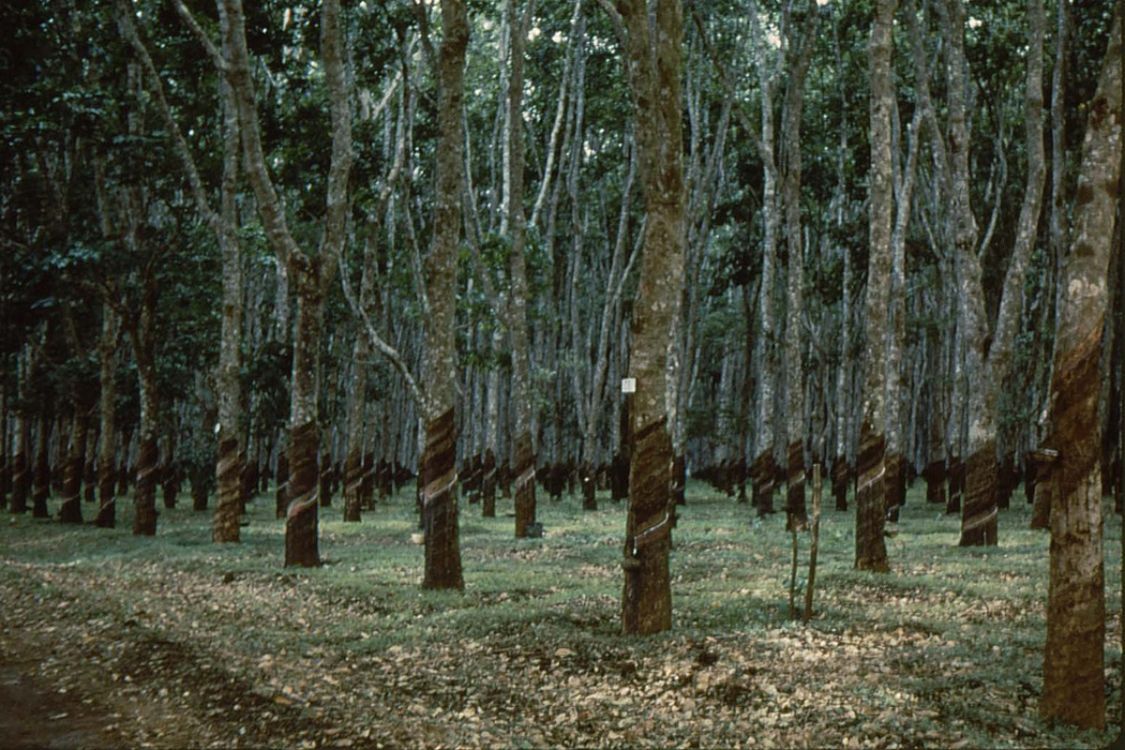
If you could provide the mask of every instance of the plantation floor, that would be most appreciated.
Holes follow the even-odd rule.
[[[788,620],[789,541],[781,514],[753,521],[749,510],[693,482],[673,540],[674,631],[664,636],[637,640],[619,635],[623,508],[600,497],[602,511],[582,512],[576,499],[539,502],[546,538],[514,541],[510,501],[501,501],[499,519],[481,519],[478,506],[463,506],[461,533],[466,585],[464,594],[420,591],[422,548],[414,544],[413,493],[408,489],[355,524],[341,523],[339,506],[321,510],[321,552],[327,564],[315,570],[282,569],[283,524],[273,519],[272,499],[258,500],[239,545],[211,545],[208,515],[182,508],[162,511],[156,539],[131,536],[131,509],[119,508],[118,530],[72,527],[19,515],[0,528],[0,746],[281,747],[550,746],[831,747],[1097,747],[1117,737],[1116,724],[1100,734],[1044,725],[1037,717],[1045,626],[1048,538],[1028,529],[1029,511],[1022,503],[1001,513],[999,548],[958,549],[958,521],[925,504],[921,485],[912,490],[896,534],[887,541],[893,572],[883,576],[852,571],[854,516],[828,509],[823,520],[814,618],[807,626]],[[1107,699],[1115,722],[1120,698],[1120,516],[1107,515]],[[801,537],[801,565],[806,566],[808,537]]]

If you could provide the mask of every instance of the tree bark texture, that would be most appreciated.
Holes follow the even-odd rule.
[[[1051,432],[1046,444],[1060,453],[1053,470],[1054,484],[1051,511],[1050,577],[1047,610],[1047,635],[1040,714],[1043,718],[1100,730],[1105,724],[1104,656],[1106,614],[1105,610],[1102,503],[1099,462],[1100,446],[1098,423],[1099,369],[1108,298],[1107,275],[1115,220],[1122,142],[1122,91],[1121,26],[1125,2],[1118,0],[1107,51],[1094,100],[1090,101],[1074,215],[1073,240],[1063,273],[1064,295],[1059,321],[1059,342],[1051,388]]]

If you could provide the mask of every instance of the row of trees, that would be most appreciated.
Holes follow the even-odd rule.
[[[1100,442],[1088,425],[1120,424],[1122,320],[1105,318],[1110,291],[1125,275],[1110,265],[1120,153],[1120,3],[1045,6],[1038,0],[967,7],[958,0],[736,2],[502,2],[469,10],[463,2],[264,3],[115,0],[89,5],[58,0],[29,8],[5,7],[3,206],[0,486],[12,510],[46,512],[49,466],[63,467],[61,520],[82,521],[81,482],[100,496],[96,523],[112,526],[123,472],[135,481],[134,533],[155,534],[157,485],[171,498],[185,474],[201,507],[216,485],[215,541],[236,542],[246,495],[275,478],[286,526],[285,564],[318,565],[317,517],[334,478],[342,484],[346,520],[358,520],[374,494],[415,472],[426,543],[424,586],[461,588],[457,482],[492,516],[498,488],[513,493],[516,537],[535,532],[537,478],[553,497],[572,481],[593,509],[599,483],[628,498],[622,616],[626,632],[655,633],[672,622],[667,552],[687,470],[770,512],[780,485],[790,529],[805,528],[805,466],[829,464],[838,509],[855,483],[857,568],[888,571],[883,524],[904,500],[908,476],[923,475],[932,500],[960,515],[962,545],[997,544],[999,512],[1020,473],[1036,470],[1056,540],[1080,540],[1052,550],[1051,628],[1045,713],[1088,724],[1104,720],[1091,653],[1105,638],[1099,476],[1121,483],[1121,438],[1111,429]],[[1089,709],[1073,709],[1071,678],[1090,690]],[[615,384],[628,375],[637,392],[622,397]]]

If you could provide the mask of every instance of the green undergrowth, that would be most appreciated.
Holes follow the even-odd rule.
[[[75,619],[131,621],[226,664],[263,695],[288,696],[304,683],[261,660],[298,661],[304,671],[362,663],[389,670],[400,656],[437,670],[393,690],[369,675],[351,688],[387,704],[386,715],[348,721],[390,721],[395,711],[446,710],[453,691],[471,708],[476,694],[538,717],[532,730],[480,710],[448,722],[426,719],[434,734],[416,737],[420,744],[635,744],[637,737],[611,723],[613,713],[667,699],[681,713],[675,726],[652,718],[653,744],[729,745],[731,737],[760,736],[762,745],[814,744],[887,746],[1100,746],[1116,735],[1045,726],[1035,714],[1042,672],[1049,539],[1028,527],[1030,512],[1019,492],[1000,517],[1000,545],[974,549],[958,548],[958,519],[924,503],[924,487],[918,482],[886,542],[892,570],[884,575],[854,571],[854,514],[830,509],[823,512],[813,620],[805,625],[790,619],[788,609],[790,542],[781,513],[763,518],[701,483],[691,482],[675,533],[672,560],[674,623],[671,633],[645,639],[624,637],[618,629],[624,507],[599,493],[599,511],[583,512],[578,498],[538,501],[544,538],[515,540],[511,500],[498,500],[498,518],[482,518],[477,505],[461,504],[464,592],[424,592],[412,486],[365,515],[361,524],[342,523],[340,504],[320,510],[321,568],[283,568],[284,523],[275,519],[271,495],[250,503],[240,544],[211,544],[209,515],[186,506],[161,510],[156,538],[133,537],[131,508],[121,503],[115,530],[14,516],[0,525],[0,593],[34,592],[35,603],[66,597]],[[1108,706],[1115,724],[1120,688],[1120,518],[1107,503],[1106,549]],[[554,676],[568,692],[608,695],[599,711],[552,707]],[[506,683],[511,670],[524,672],[542,694],[536,701]],[[810,539],[802,534],[798,602],[803,602]],[[303,688],[332,696],[332,681],[354,679],[344,676]],[[347,718],[347,701],[328,699],[335,711]]]

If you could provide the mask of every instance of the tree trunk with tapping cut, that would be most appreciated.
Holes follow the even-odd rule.
[[[438,63],[439,90],[437,111],[439,134],[436,159],[435,229],[425,267],[429,310],[425,320],[425,372],[429,385],[426,392],[424,448],[420,463],[419,482],[425,540],[424,589],[464,589],[460,552],[457,491],[454,397],[456,365],[455,330],[456,253],[462,224],[461,187],[463,168],[463,135],[461,126],[466,48],[470,37],[465,0],[441,0],[443,34]],[[517,528],[521,520],[517,498]]]
[[[133,341],[140,384],[140,402],[139,449],[135,469],[134,514],[133,535],[154,536],[157,528],[156,491],[160,465],[157,441],[159,418],[158,391],[153,353],[152,323],[155,312],[155,290],[150,290],[143,303],[139,321],[128,330]]]
[[[80,490],[85,468],[86,448],[89,419],[86,406],[77,404],[72,420],[72,428],[59,515],[60,522],[66,523],[81,524],[82,518]]]
[[[980,262],[965,249],[976,239],[970,213],[959,221],[956,237],[959,264],[962,269],[961,321],[967,331],[966,362],[970,384],[969,415],[969,456],[966,466],[960,545],[969,546],[997,544],[998,494],[1007,477],[1000,477],[996,459],[997,411],[1002,389],[1008,378],[1016,337],[1019,330],[1024,279],[1036,238],[1046,172],[1043,139],[1043,66],[1042,55],[1045,21],[1041,0],[1027,0],[1029,40],[1025,101],[1026,148],[1028,156],[1028,172],[1015,243],[1005,278],[995,330],[989,339],[985,317]],[[959,196],[967,188],[968,138],[965,122],[963,97],[959,87],[951,89],[951,127],[955,205],[961,213],[970,210]],[[963,60],[959,21],[964,19],[958,5],[950,5],[948,22],[954,27],[948,69]]]
[[[869,255],[866,309],[863,403],[859,453],[857,461],[855,568],[885,573],[889,568],[884,540],[885,480],[884,392],[887,315],[891,266],[891,236],[893,212],[893,186],[891,154],[891,108],[894,104],[891,74],[893,22],[897,0],[877,0],[869,48],[871,89],[870,112],[871,174],[869,178]]]
[[[668,354],[682,297],[680,286],[684,275],[684,197],[680,84],[682,32],[682,10],[679,0],[656,0],[652,22],[643,0],[622,0],[616,5],[625,34],[625,62],[634,104],[639,170],[645,198],[645,224],[639,284],[633,315],[630,375],[636,382],[632,414],[634,442],[629,477],[629,498],[623,566],[622,627],[625,634],[646,635],[671,628],[671,585],[668,560],[675,514],[670,494],[674,459],[670,434],[667,378],[678,376],[669,372]]]
[[[242,0],[221,0],[220,11],[222,27],[228,29],[226,55],[231,96],[237,116],[246,173],[254,193],[265,234],[286,277],[294,277],[299,308],[295,335],[289,422],[289,479],[287,491],[285,565],[315,566],[320,564],[317,535],[318,451],[318,357],[323,327],[324,298],[336,271],[346,236],[346,222],[349,205],[348,182],[352,161],[350,85],[345,73],[343,33],[338,0],[325,0],[319,20],[321,61],[331,123],[331,156],[326,180],[324,221],[319,250],[314,256],[302,250],[290,232],[286,212],[267,168],[251,74]]]
[[[321,486],[318,465],[319,431],[317,421],[317,359],[323,323],[323,300],[319,293],[319,273],[306,274],[291,268],[296,284],[298,304],[294,349],[289,437],[287,499],[285,522],[285,566],[315,567],[320,564],[318,544],[318,509]]]
[[[763,231],[761,290],[759,298],[760,345],[755,444],[751,471],[753,478],[753,501],[759,515],[772,513],[777,470],[774,454],[776,434],[775,413],[776,392],[780,381],[780,367],[777,350],[778,326],[774,298],[778,237],[781,219],[777,191],[778,170],[775,152],[775,131],[773,101],[776,74],[766,60],[761,28],[755,28],[758,62],[759,80],[762,102],[761,129],[758,150],[763,163],[763,191],[762,195]]]
[[[782,118],[782,132],[785,166],[782,183],[787,249],[787,301],[784,358],[786,386],[785,399],[787,450],[786,501],[787,531],[804,531],[808,526],[805,493],[804,439],[805,435],[805,380],[802,359],[804,300],[804,255],[800,209],[801,187],[801,124],[804,96],[804,83],[814,45],[818,7],[811,1],[805,9],[805,20],[798,34],[794,34],[790,41],[789,77]]]
[[[241,419],[242,390],[240,377],[243,318],[242,287],[242,256],[238,233],[239,226],[236,197],[239,168],[238,151],[240,132],[237,104],[230,83],[220,75],[223,121],[223,167],[218,235],[222,262],[222,318],[219,362],[217,374],[219,413],[218,452],[215,468],[217,487],[217,502],[212,522],[212,541],[217,543],[240,542],[239,519],[243,508],[240,482],[243,453]],[[230,61],[233,38],[229,17],[224,12],[221,16],[223,58]]]
[[[1051,511],[1050,576],[1047,609],[1047,636],[1040,712],[1041,718],[1101,730],[1105,725],[1105,686],[1104,657],[1106,620],[1104,578],[1102,501],[1099,463],[1100,443],[1098,409],[1102,341],[1107,312],[1107,273],[1114,229],[1120,175],[1123,121],[1122,92],[1122,18],[1125,2],[1118,0],[1097,90],[1089,108],[1074,214],[1073,237],[1063,274],[1063,305],[1059,312],[1058,346],[1051,386],[1051,431],[1045,444],[1060,454],[1053,468],[1054,484]]]
[[[527,0],[522,16],[517,16],[515,0],[509,0],[507,7],[512,40],[508,105],[508,140],[509,158],[507,219],[511,242],[510,257],[511,290],[508,326],[512,349],[511,402],[514,406],[512,459],[516,477],[515,500],[516,515],[514,536],[521,538],[526,535],[528,525],[534,523],[536,514],[535,471],[537,460],[534,437],[532,433],[533,397],[530,378],[530,347],[527,317],[528,284],[525,259],[524,162],[523,110],[522,106],[524,47],[534,6],[533,0]]]

